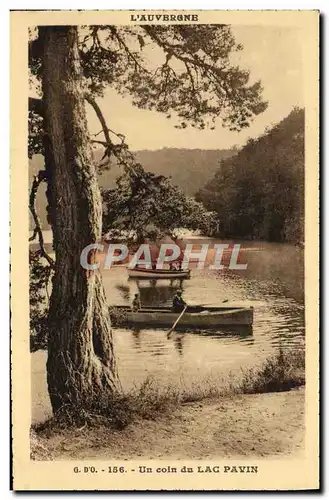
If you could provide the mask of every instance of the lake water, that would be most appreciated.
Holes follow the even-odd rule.
[[[102,273],[109,304],[131,304],[134,293],[139,292],[143,305],[169,304],[176,289],[181,286],[184,291],[184,299],[191,304],[221,303],[224,299],[237,304],[254,306],[254,322],[252,335],[241,335],[233,329],[228,332],[219,329],[214,332],[187,332],[183,334],[174,334],[168,341],[165,330],[147,330],[135,331],[121,328],[113,330],[115,349],[119,373],[123,386],[127,389],[140,384],[150,375],[158,384],[190,386],[211,379],[224,380],[227,375],[240,376],[241,369],[259,365],[279,348],[299,349],[304,347],[303,250],[288,244],[253,243],[243,244],[243,261],[248,264],[247,270],[202,270],[192,269],[191,279],[181,282],[164,280],[138,281],[128,280],[126,267],[118,266]],[[45,373],[46,353],[40,351],[32,354],[32,381],[33,421],[39,421],[49,416],[51,412],[47,392]]]

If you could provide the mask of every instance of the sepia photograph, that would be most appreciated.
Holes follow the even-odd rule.
[[[12,12],[12,82],[17,98],[12,106],[12,131],[18,135],[16,153],[12,153],[12,200],[19,200],[12,213],[13,289],[12,356],[15,490],[109,489],[200,489],[316,489],[318,485],[318,355],[317,264],[318,156],[318,11],[250,13],[243,12],[163,11],[79,12],[16,12]],[[19,47],[13,48],[21,22],[25,33]],[[282,467],[288,477],[271,474],[272,463]],[[18,459],[21,455],[32,469],[29,479]],[[46,479],[47,474],[65,467],[64,475]],[[24,391],[24,416],[18,411]],[[268,479],[260,482],[266,466]]]

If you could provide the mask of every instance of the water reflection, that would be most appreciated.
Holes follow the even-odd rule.
[[[141,331],[140,329],[134,328],[132,331],[132,335],[134,346],[136,349],[140,350],[142,346],[141,339]]]
[[[304,251],[291,245],[250,242],[241,242],[245,252],[244,261],[249,265],[245,271],[193,269],[190,280],[129,280],[126,267],[117,266],[103,274],[103,281],[109,305],[130,305],[136,292],[140,294],[143,305],[169,305],[178,288],[183,290],[185,300],[190,304],[222,304],[224,300],[247,306],[254,305],[254,323],[252,332],[235,328],[228,328],[209,331],[204,330],[175,333],[168,340],[164,329],[114,329],[113,334],[119,374],[124,388],[128,389],[143,382],[149,376],[155,378],[158,383],[187,386],[211,378],[224,381],[228,375],[241,376],[241,369],[260,364],[279,347],[293,349],[303,348],[305,340],[304,323],[304,270],[303,265]],[[44,383],[43,393],[47,398],[46,371],[46,353],[39,351],[32,355],[33,418],[38,421],[39,403],[42,399],[40,392],[40,377]]]
[[[143,381],[149,374],[162,383],[180,383],[189,384],[209,376],[221,377],[228,373],[235,372],[240,373],[242,367],[254,366],[261,362],[279,347],[300,349],[304,344],[303,251],[290,245],[255,244],[251,243],[246,251],[244,258],[248,265],[247,271],[193,269],[190,280],[128,280],[127,269],[120,267],[112,269],[103,276],[105,289],[110,304],[130,304],[135,293],[139,293],[143,305],[161,306],[170,306],[174,295],[178,289],[183,289],[184,299],[190,304],[222,304],[224,300],[241,305],[254,305],[254,323],[252,331],[244,329],[228,328],[209,331],[204,330],[175,333],[168,341],[165,330],[157,329],[132,330],[122,329],[113,331],[119,371],[124,386],[130,386]]]
[[[139,295],[140,293],[141,302],[143,306],[171,306],[173,298],[178,289],[183,290],[183,280],[135,280],[135,282]]]
[[[242,272],[227,270],[192,269],[191,279],[182,281],[171,280],[128,281],[127,269],[121,266],[117,266],[103,274],[103,281],[109,305],[130,305],[136,292],[140,294],[143,305],[170,305],[173,297],[178,288],[183,289],[184,299],[190,304],[222,304],[224,300],[241,305],[254,306],[254,322],[252,332],[245,329],[229,328],[208,331],[204,330],[194,331],[188,330],[183,333],[175,333],[167,340],[165,329],[113,329],[113,336],[119,374],[123,387],[128,389],[145,381],[146,377],[151,376],[160,384],[182,385],[187,386],[214,377],[217,381],[229,375],[241,376],[241,369],[260,364],[279,347],[293,349],[304,348],[303,251],[289,245],[255,244],[246,250],[247,270]],[[35,359],[44,354],[35,353]],[[43,364],[45,371],[45,358]]]
[[[182,356],[183,354],[183,336],[181,335],[175,335],[173,340],[174,342],[175,348],[176,348],[179,355]]]

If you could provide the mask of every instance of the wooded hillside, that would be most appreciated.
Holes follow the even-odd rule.
[[[299,242],[303,240],[304,222],[304,110],[296,108],[279,123],[256,139],[249,140],[245,146],[234,156],[224,160],[216,173],[197,194],[196,199],[202,202],[208,210],[217,211],[219,224],[219,232],[221,237],[248,239],[261,239],[269,241],[284,241]]]
[[[208,150],[192,149],[164,148],[160,150],[143,150],[135,152],[137,161],[140,162],[146,171],[171,177],[172,184],[181,188],[187,196],[194,196],[197,191],[214,175],[220,164],[221,160],[228,158],[235,152],[232,150]],[[114,188],[116,178],[122,175],[122,169],[114,165],[111,169],[103,171],[99,177],[99,183],[102,188]],[[45,206],[46,202],[45,193],[45,186],[41,184],[37,197],[37,206],[43,229],[49,228],[46,218],[46,213]],[[31,185],[33,175],[43,168],[43,157],[36,154],[30,162],[30,183]],[[97,163],[101,160],[102,153],[99,149],[94,152]]]

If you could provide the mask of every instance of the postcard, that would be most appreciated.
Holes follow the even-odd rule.
[[[17,491],[151,491],[319,490],[319,11],[59,11],[11,11],[11,280],[12,488]]]

